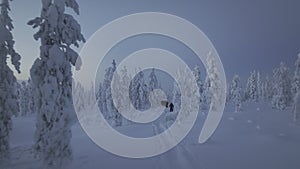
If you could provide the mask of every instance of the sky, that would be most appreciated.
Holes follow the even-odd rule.
[[[247,78],[252,70],[260,71],[263,74],[271,74],[273,69],[278,66],[281,61],[285,62],[293,70],[293,66],[298,54],[300,51],[300,1],[296,0],[253,0],[249,1],[231,0],[224,1],[216,0],[142,0],[77,0],[80,7],[80,15],[75,17],[75,13],[71,12],[81,25],[83,35],[88,40],[93,33],[106,24],[120,17],[139,12],[162,12],[176,15],[189,21],[195,25],[204,32],[214,45],[224,66],[228,81],[236,73],[243,77]],[[39,55],[39,42],[33,39],[33,35],[36,31],[26,24],[31,19],[39,16],[41,8],[41,1],[37,0],[15,0],[11,2],[11,10],[10,15],[13,20],[15,28],[13,32],[14,38],[16,42],[15,47],[22,57],[21,62],[21,74],[16,74],[18,79],[23,80],[29,78],[29,71],[34,61]],[[184,57],[188,57],[193,54],[183,47],[179,47],[180,43],[169,40],[165,40],[165,38],[149,37],[146,36],[142,38],[136,38],[137,42],[128,39],[128,46],[139,46],[128,49],[124,44],[116,51],[110,52],[115,54],[116,59],[121,58],[130,51],[145,47],[161,47],[169,50],[173,50]],[[106,67],[114,55],[110,55],[107,60]],[[195,63],[193,59],[186,59],[191,64]],[[80,52],[80,48],[76,50]]]

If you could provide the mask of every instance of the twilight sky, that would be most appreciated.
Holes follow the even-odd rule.
[[[223,63],[228,80],[231,79],[234,73],[238,73],[243,77],[248,77],[250,71],[255,70],[271,74],[271,70],[278,65],[282,61],[294,69],[293,64],[300,49],[300,0],[253,0],[249,1],[231,0],[224,1],[216,0],[128,0],[77,0],[80,6],[80,16],[75,16],[81,25],[84,36],[87,39],[102,26],[117,18],[130,14],[141,12],[161,12],[173,14],[188,20],[194,24],[204,32],[212,42],[218,52]],[[14,0],[11,4],[11,15],[15,28],[13,32],[16,43],[16,49],[22,56],[21,74],[16,76],[19,79],[27,79],[29,76],[29,70],[34,61],[39,56],[39,42],[35,41],[31,35],[37,31],[25,24],[31,19],[39,15],[41,8],[41,1],[37,0]],[[169,49],[176,48],[178,54],[189,55],[190,53],[184,49],[180,51],[177,43],[169,41],[171,45],[162,45],[168,42],[164,38],[160,40],[155,37],[151,37],[147,40],[145,35],[144,39],[136,38],[137,42],[133,42],[132,39],[128,41],[128,46],[134,46],[134,44],[139,44],[136,50],[145,47],[159,47]],[[111,52],[117,55],[133,52],[121,46],[117,52]],[[157,40],[161,45],[157,46]]]

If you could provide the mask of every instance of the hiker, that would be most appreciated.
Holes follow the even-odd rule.
[[[173,112],[174,106],[173,102],[172,104],[171,102],[169,106],[170,108],[170,112]]]
[[[174,108],[174,105],[171,101],[170,103],[167,101],[161,101],[161,104],[167,108],[170,108],[170,112],[173,112]]]
[[[167,101],[166,103],[166,108],[170,107],[169,106],[169,103]]]

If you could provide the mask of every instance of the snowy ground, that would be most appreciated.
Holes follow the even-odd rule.
[[[199,115],[196,124],[187,138],[176,147],[166,153],[156,157],[144,159],[130,159],[115,156],[103,150],[91,141],[83,131],[77,122],[72,128],[73,133],[72,142],[74,156],[73,161],[69,168],[74,169],[97,169],[101,168],[110,169],[118,168],[131,169],[139,168],[146,169],[246,169],[300,169],[300,125],[293,122],[290,108],[283,112],[272,110],[269,106],[262,104],[251,104],[245,106],[243,112],[239,113],[234,113],[230,105],[226,110],[220,125],[213,136],[207,143],[200,145],[197,141],[204,119],[203,115]],[[34,159],[31,148],[35,122],[35,117],[26,117],[24,118],[15,118],[13,131],[11,137],[11,143],[12,149],[10,162],[1,162],[0,169],[41,169],[39,161]],[[147,133],[151,135],[153,131],[151,125],[142,128],[137,125],[122,126],[119,130],[128,133],[140,135]]]

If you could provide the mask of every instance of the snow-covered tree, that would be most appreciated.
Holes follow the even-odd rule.
[[[149,94],[149,90],[147,84],[146,84],[143,71],[139,71],[136,76],[137,77],[134,77],[132,82],[130,86],[130,91],[129,95],[130,99],[131,100],[134,107],[139,110],[144,110],[150,107],[150,103],[148,98]]]
[[[274,89],[274,94],[272,100],[273,109],[274,108],[276,108],[280,110],[284,110],[287,106],[291,105],[292,100],[291,87],[291,80],[289,75],[289,71],[287,67],[286,67],[284,63],[281,63],[279,68],[274,69],[273,74],[274,82],[273,91]]]
[[[175,106],[176,104],[176,109],[175,107],[174,112],[178,113],[179,111],[180,106],[181,108],[181,93],[177,83],[174,81],[173,94],[173,102]]]
[[[20,73],[20,56],[14,49],[14,42],[13,37],[11,32],[13,28],[12,21],[8,14],[10,10],[9,0],[2,0],[0,6],[1,10],[0,19],[0,80],[0,139],[0,159],[9,157],[9,134],[12,127],[12,121],[11,119],[13,115],[17,115],[19,111],[17,92],[16,85],[17,82],[12,70],[8,66],[7,60],[10,55],[11,62],[17,72]]]
[[[123,91],[121,78],[117,71],[115,71],[113,75],[114,76],[113,87],[114,91],[116,95],[115,96],[117,97],[113,98],[116,100],[112,100],[117,104],[113,104],[115,112],[114,113],[114,125],[117,126],[121,126],[122,124],[122,117],[120,113],[119,112],[120,108],[122,108],[121,105],[123,98],[124,100],[124,95]]]
[[[145,106],[147,107],[145,108],[150,108],[150,103],[151,102],[147,102],[148,99],[147,98],[149,95],[149,98],[151,101],[153,105],[151,105],[152,106],[156,105],[160,105],[161,101],[162,100],[157,100],[158,96],[157,93],[152,93],[150,96],[150,92],[154,91],[156,89],[160,89],[160,88],[156,74],[156,72],[154,68],[153,67],[148,77],[149,82],[148,83],[146,87],[148,88],[145,89],[146,93],[145,98],[146,100],[146,104],[149,104]]]
[[[149,76],[149,83],[148,87],[149,85],[149,90],[152,91],[153,91],[153,90],[158,88],[158,82],[157,77],[155,73],[155,69],[153,68],[151,71],[150,75]]]
[[[149,95],[149,90],[148,86],[145,81],[144,73],[141,70],[140,75],[140,82],[141,88],[139,88],[139,94],[140,98],[139,98],[141,101],[141,110],[144,110],[150,108]]]
[[[121,70],[120,78],[121,82],[121,87],[120,91],[124,91],[127,89],[124,89],[129,87],[125,85],[127,84],[130,84],[130,79],[131,81],[130,75],[128,75],[128,72],[126,67],[123,67]],[[130,105],[131,103],[129,98],[128,100],[129,96],[129,93],[123,93],[121,96],[123,101],[127,101],[126,102],[124,105],[120,105],[123,107],[121,109],[126,111],[130,111]]]
[[[299,120],[300,116],[300,52],[298,55],[298,58],[295,63],[296,68],[294,74],[292,81],[292,86],[291,84],[292,91],[292,95],[294,94],[293,98],[294,110],[294,120],[297,121]]]
[[[106,97],[105,93],[106,94],[103,84],[103,82],[100,82],[98,87],[97,96],[96,94],[97,98],[96,96],[97,100],[97,103],[100,110],[103,114],[105,118],[108,118],[104,115],[107,114],[104,112],[107,112],[106,103]]]
[[[19,90],[19,100],[20,114],[21,116],[25,116],[25,115],[29,114],[29,93],[26,82],[24,80],[21,84],[21,86]]]
[[[86,97],[87,95],[84,89],[84,88],[80,82],[78,82],[74,85],[76,85],[75,89],[74,98],[77,100],[74,100],[74,104],[76,107],[77,105],[76,110],[80,112],[84,111],[87,105],[86,102],[87,104],[87,97]]]
[[[46,168],[63,168],[72,159],[72,151],[70,143],[71,137],[71,117],[74,112],[72,101],[72,78],[71,65],[76,66],[77,70],[80,65],[76,64],[79,55],[71,48],[72,45],[79,47],[79,41],[86,41],[81,33],[81,28],[78,22],[74,19],[72,15],[66,13],[66,7],[71,8],[77,14],[79,14],[79,6],[75,0],[42,0],[42,9],[40,15],[27,23],[33,27],[40,29],[34,34],[34,38],[41,41],[40,52],[40,58],[36,59],[30,71],[30,73],[34,90],[36,107],[38,112],[37,117],[35,136],[34,140],[35,144],[36,155],[41,159]]]
[[[298,58],[295,63],[295,67],[296,67],[292,81],[292,94],[296,94],[300,89],[300,52],[298,55]]]
[[[117,111],[115,107],[114,106],[112,98],[111,89],[111,84],[114,72],[115,72],[116,68],[116,64],[115,60],[113,60],[112,65],[112,67],[109,67],[107,70],[104,86],[105,86],[106,103],[108,114],[109,112],[109,118],[113,120],[116,116]]]
[[[235,108],[236,113],[237,112],[241,111],[242,101],[241,90],[240,83],[240,79],[238,75],[235,75],[232,81],[230,88],[230,98],[234,104]]]
[[[18,115],[24,116],[31,115],[29,114],[33,114],[37,111],[35,111],[35,107],[33,91],[31,80],[30,79],[26,82],[27,81],[22,81],[19,88],[18,93],[19,91],[19,100],[20,114]]]
[[[20,94],[21,90],[21,85],[16,79],[15,88],[16,93],[15,94],[17,98],[18,110],[18,112],[16,112],[15,111],[14,116],[17,117],[20,115],[20,106],[21,92]]]
[[[294,101],[294,121],[298,121],[300,117],[300,91],[299,91],[295,94]]]
[[[99,100],[102,107],[100,107],[105,118],[108,119],[112,119],[114,116],[116,112],[115,108],[113,104],[111,92],[111,84],[113,76],[114,71],[115,73],[116,67],[116,63],[113,59],[112,66],[108,67],[105,71],[104,79],[102,85],[102,89],[99,89],[101,93],[101,100]]]
[[[262,81],[260,72],[257,72],[257,99],[260,100],[262,99]]]
[[[139,79],[136,75],[136,77],[134,77],[130,85],[129,96],[133,106],[136,109],[140,109],[141,105],[141,102],[139,98],[140,98],[139,93],[139,88],[141,88],[140,81],[139,83]]]
[[[116,64],[115,60],[113,60],[112,64],[113,65],[108,67],[105,71],[103,82],[99,84],[99,88],[97,93],[98,105],[105,118],[112,124],[116,126],[120,126],[122,122],[121,117],[122,117],[118,111],[118,109],[115,105],[112,96],[112,87],[111,87],[114,74],[116,79],[116,83],[113,84],[115,89],[118,89],[113,92],[120,92],[117,96],[117,100],[114,101],[118,103],[119,103],[122,95],[120,86],[120,82],[121,80],[119,75],[115,72],[116,70]]]
[[[202,97],[203,106],[200,108],[204,109],[208,109],[211,102],[211,93],[210,88],[211,84],[209,83],[211,83],[209,78],[210,77],[206,76],[203,86],[203,91],[202,95],[201,99]]]
[[[219,106],[220,102],[220,94],[222,93],[220,76],[220,72],[218,72],[218,71],[215,59],[212,57],[212,53],[210,51],[208,55],[206,62],[207,60],[207,75],[210,80],[210,85],[209,90],[211,94],[211,102],[210,107],[212,111],[216,111],[218,106]]]
[[[263,83],[262,84],[262,99],[266,102],[268,102],[272,100],[273,94],[273,84],[270,78],[268,77],[270,76],[266,76],[266,77]]]
[[[200,107],[203,108],[205,106],[204,103],[205,105],[204,100],[205,100],[204,97],[204,87],[201,77],[201,73],[200,66],[198,65],[196,65],[193,70],[193,73],[195,77],[195,79],[197,83],[198,89],[199,87],[200,103]]]
[[[147,84],[146,84],[144,72],[142,71],[141,70],[138,74],[138,77],[140,86],[138,90],[139,94],[137,95],[139,95],[140,105],[140,110],[144,110],[148,108],[149,108],[150,103],[149,102],[148,98],[149,94],[149,89]]]
[[[27,83],[28,99],[28,105],[29,113],[32,114],[36,113],[34,98],[33,90],[34,90],[32,86],[32,82],[30,78],[29,78]]]
[[[198,94],[198,92],[190,86],[192,80],[188,75],[189,68],[186,68],[182,69],[178,69],[176,73],[176,79],[178,79],[178,85],[175,81],[174,84],[174,93],[173,91],[175,111],[173,112],[178,113],[180,108],[181,111],[182,109],[183,114],[183,118],[188,117],[190,114],[192,109],[193,103],[194,103],[200,100],[192,100],[192,95],[194,95]],[[182,121],[184,119],[179,119],[179,121]],[[196,83],[195,86],[197,86]],[[200,97],[196,98],[199,99],[199,98]],[[169,95],[171,94],[166,94]]]
[[[253,71],[248,79],[246,87],[244,94],[245,94],[245,100],[248,100],[257,102],[258,100],[258,96],[257,75],[256,71]]]
[[[91,88],[86,90],[87,91],[82,91],[84,92],[84,96],[85,102],[84,101],[85,107],[85,108],[89,108],[90,109],[94,107],[95,106],[93,100],[96,100],[96,96],[94,87],[94,83],[92,81],[91,84]]]

